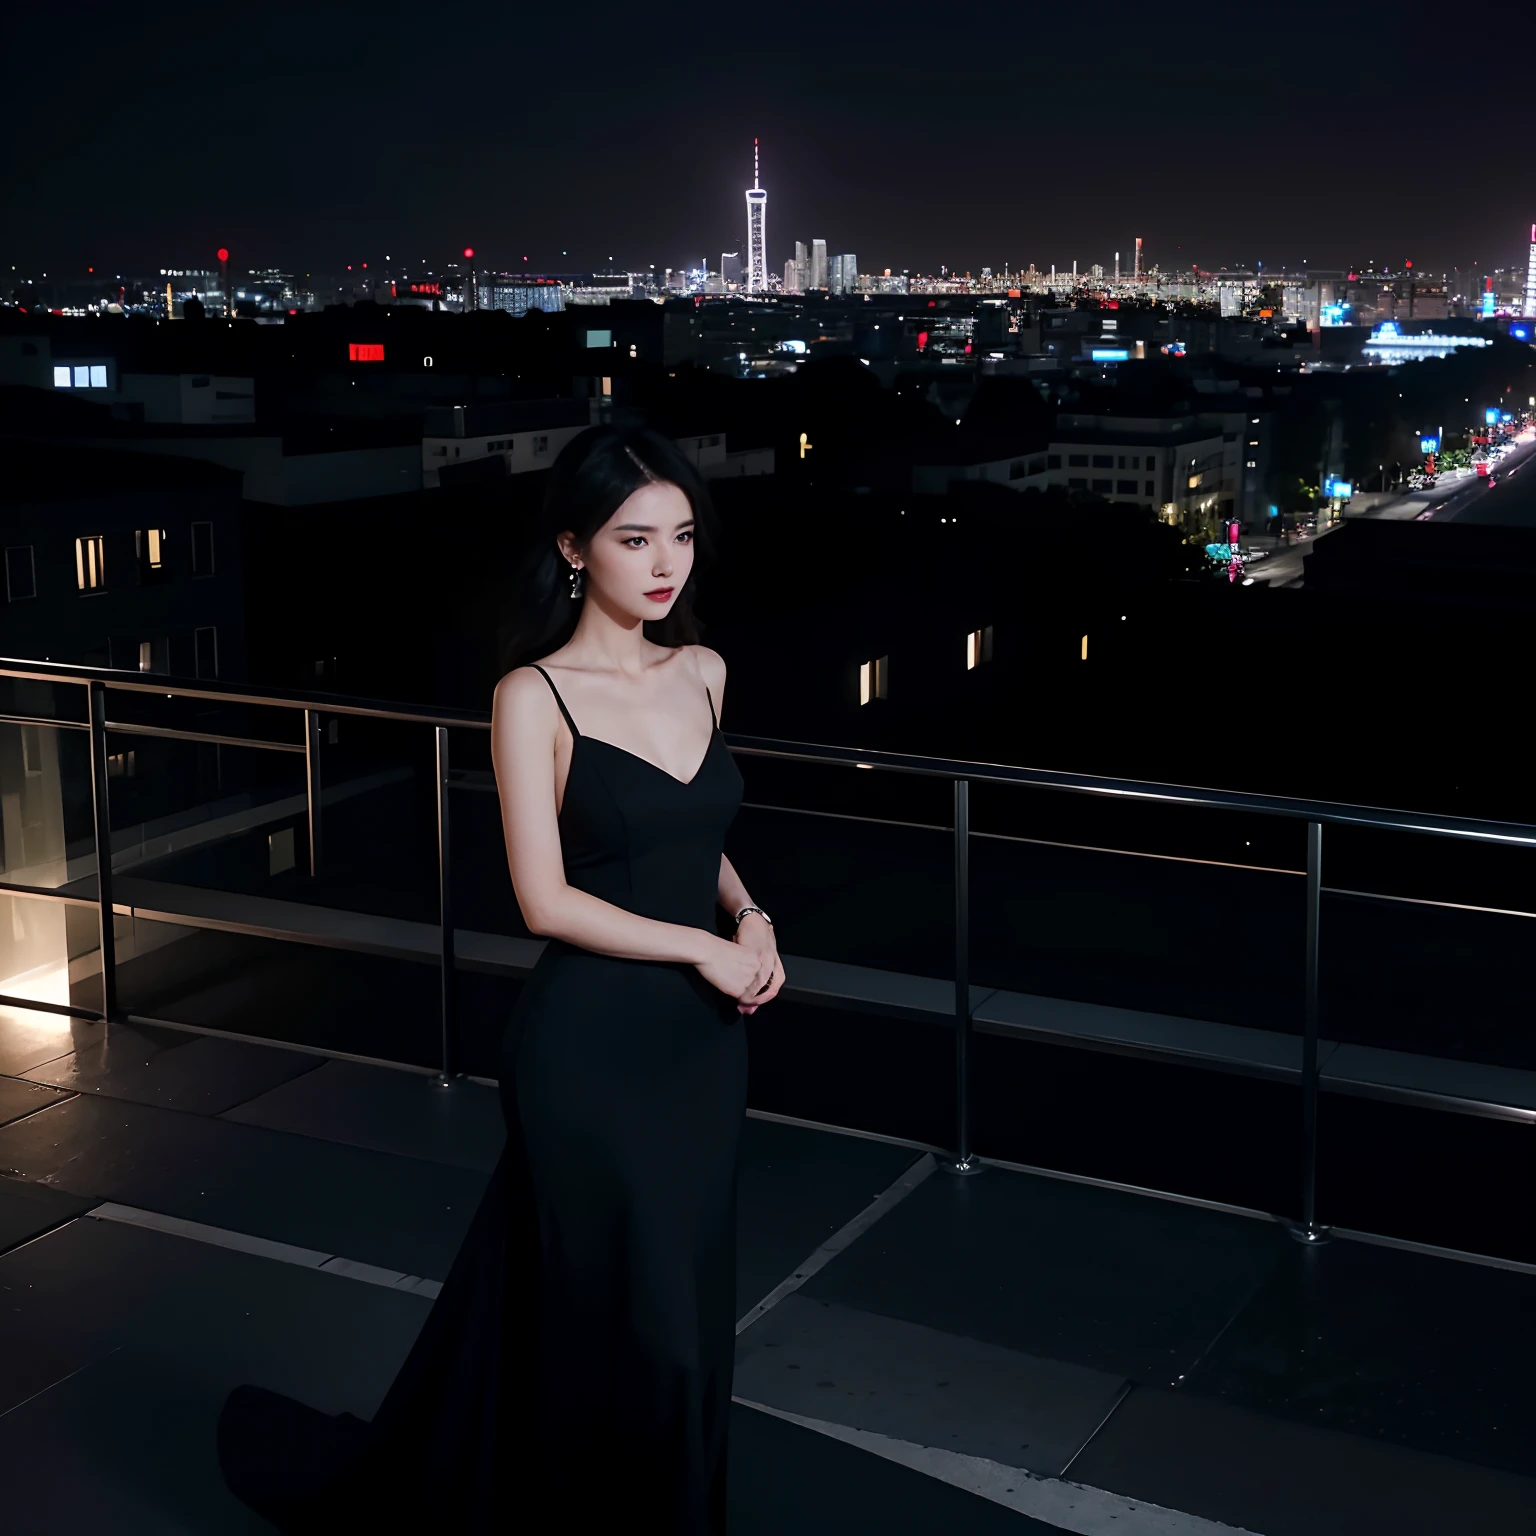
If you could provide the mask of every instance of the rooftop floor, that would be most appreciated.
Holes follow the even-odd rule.
[[[862,1531],[1204,1533],[1235,1529],[1271,1536],[1398,1536],[1536,1529],[1536,1273],[1343,1238],[1306,1250],[1270,1220],[996,1164],[956,1179],[919,1147],[751,1114],[741,1164],[736,1408],[731,1445],[732,1531],[747,1533]],[[268,1529],[223,1489],[214,1450],[215,1415],[230,1386],[251,1380],[368,1417],[408,1349],[452,1257],[504,1135],[494,1091],[466,1079],[445,1090],[423,1075],[158,1027],[73,1025],[63,1052],[56,1020],[32,1033],[15,1013],[0,1024],[0,1493],[0,1524],[7,1532],[232,1533]]]

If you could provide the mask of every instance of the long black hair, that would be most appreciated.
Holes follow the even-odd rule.
[[[716,529],[712,504],[702,475],[676,443],[652,429],[593,425],[566,444],[553,463],[535,533],[521,563],[501,631],[502,674],[561,647],[573,633],[585,598],[570,599],[569,566],[556,541],[568,529],[583,546],[602,528],[629,496],[649,482],[675,485],[687,499],[695,519],[693,568],[666,616],[643,622],[645,638],[671,648],[699,641],[700,625],[693,608],[698,579],[714,558]]]

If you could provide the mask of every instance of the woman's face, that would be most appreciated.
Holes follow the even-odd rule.
[[[673,484],[658,482],[645,484],[630,495],[591,540],[585,552],[578,549],[568,532],[560,537],[561,552],[583,568],[584,600],[595,600],[615,613],[643,621],[661,618],[669,612],[692,570],[695,517],[685,494]]]

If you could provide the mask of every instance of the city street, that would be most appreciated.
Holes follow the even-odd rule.
[[[1276,586],[1299,585],[1303,578],[1305,556],[1315,541],[1358,517],[1406,521],[1454,521],[1536,526],[1536,473],[1531,467],[1536,457],[1536,441],[1520,444],[1498,464],[1492,489],[1481,478],[1444,479],[1432,490],[1409,492],[1347,516],[1323,531],[1267,554],[1250,565],[1246,573],[1257,584]]]
[[[1494,487],[1465,482],[1452,497],[1431,512],[1434,520],[1536,527],[1536,472],[1531,468],[1536,456],[1536,441],[1518,445],[1497,467]]]

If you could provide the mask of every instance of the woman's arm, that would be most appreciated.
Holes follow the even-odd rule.
[[[777,952],[774,930],[759,914],[749,914],[737,928],[734,941],[758,955],[762,964],[767,968],[768,982],[764,989],[738,1010],[746,1015],[754,1013],[758,1007],[776,997],[785,980],[784,968]],[[717,900],[732,916],[753,903],[741,879],[728,858],[722,853],[717,885]],[[717,653],[707,647],[695,646],[696,660],[714,701],[717,723],[720,717],[726,674],[725,662]]]
[[[701,675],[711,695],[717,724],[723,712],[723,694],[726,678],[726,664],[716,651],[701,645],[694,645],[692,649]],[[733,916],[745,906],[753,904],[740,877],[727,857],[722,854],[717,887],[717,898],[720,905]]]
[[[503,678],[494,692],[492,720],[492,752],[511,879],[523,919],[535,935],[559,938],[590,951],[625,958],[704,964],[718,955],[724,940],[702,929],[650,919],[569,886],[565,879],[557,817],[554,766],[559,716],[554,697],[544,679],[530,668],[519,668]]]
[[[722,853],[717,892],[719,904],[732,916],[747,906],[754,904],[741,879],[727,856]]]

